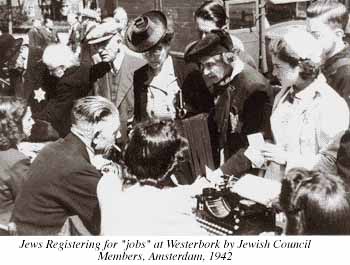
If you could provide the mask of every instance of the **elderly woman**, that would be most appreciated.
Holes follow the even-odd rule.
[[[188,145],[185,140],[179,136],[172,122],[168,121],[163,122],[138,124],[133,132],[125,153],[125,161],[129,175],[136,184],[121,191],[120,176],[111,174],[104,175],[98,185],[97,191],[101,212],[101,231],[103,235],[199,235],[204,233],[196,222],[191,210],[192,200],[190,196],[196,194],[196,188],[201,188],[201,185],[209,185],[206,181],[198,181],[193,185],[177,186],[181,180],[184,173],[181,164],[186,163],[185,154]]]
[[[265,159],[270,162],[267,174],[273,178],[280,179],[288,169],[299,166],[311,169],[323,155],[322,150],[340,132],[347,129],[349,125],[349,111],[344,100],[327,84],[323,75],[319,72],[319,68],[322,49],[317,41],[309,33],[295,30],[291,31],[281,38],[273,41],[270,48],[272,53],[273,73],[280,81],[282,89],[276,97],[271,118],[271,127],[273,135],[273,144],[266,144],[261,151]]]
[[[34,91],[34,96],[32,102],[33,105],[43,104],[46,101],[46,107],[40,112],[35,114],[35,118],[50,122],[54,129],[58,132],[60,137],[64,137],[69,133],[71,124],[70,114],[73,106],[73,102],[78,99],[87,96],[91,91],[93,83],[111,69],[110,62],[114,57],[106,51],[101,56],[102,62],[92,66],[84,65],[80,65],[76,57],[70,48],[64,45],[57,44],[49,46],[45,49],[42,59],[48,69],[45,79],[44,91],[40,90]]]
[[[287,218],[287,224],[285,233],[289,235],[350,235],[350,199],[348,187],[344,183],[338,176],[323,173],[316,171],[310,171],[300,168],[296,168],[291,170],[283,180],[279,202],[284,213]]]
[[[161,11],[150,11],[136,18],[133,23],[128,27],[125,38],[127,47],[138,53],[142,53],[143,57],[147,62],[147,64],[134,72],[134,117],[137,122],[149,119],[174,119],[176,116],[176,96],[180,90],[174,70],[173,60],[169,55],[170,45],[174,32],[168,28],[167,18]]]
[[[30,160],[18,150],[17,146],[22,140],[30,135],[34,122],[31,116],[31,111],[29,107],[27,107],[26,101],[23,99],[12,97],[0,97],[0,124],[1,128],[0,133],[0,224],[6,225],[9,221],[14,203],[14,201],[26,178],[26,174],[30,165]]]

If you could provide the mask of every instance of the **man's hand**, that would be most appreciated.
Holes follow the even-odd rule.
[[[262,148],[261,150],[262,154],[266,160],[272,161],[276,163],[281,165],[285,165],[287,163],[288,157],[288,153],[278,146],[273,144],[266,143]]]

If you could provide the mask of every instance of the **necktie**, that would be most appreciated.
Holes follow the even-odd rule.
[[[287,95],[286,96],[284,100],[284,102],[287,101],[292,104],[294,103],[295,96],[296,92],[295,94],[294,89],[291,88]]]

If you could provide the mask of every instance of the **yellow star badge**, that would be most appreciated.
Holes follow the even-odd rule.
[[[34,90],[34,99],[39,103],[44,100],[45,100],[45,98],[46,92],[41,89],[43,88],[38,88],[40,89]]]

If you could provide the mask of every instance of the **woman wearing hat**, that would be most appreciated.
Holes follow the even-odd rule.
[[[150,11],[136,18],[128,28],[126,32],[125,40],[128,47],[135,52],[142,54],[147,63],[146,65],[136,71],[134,75],[134,120],[141,121],[148,119],[155,120],[175,119],[176,111],[175,103],[177,94],[180,90],[175,73],[172,59],[169,55],[170,45],[174,32],[169,30],[166,17],[161,11]]]

